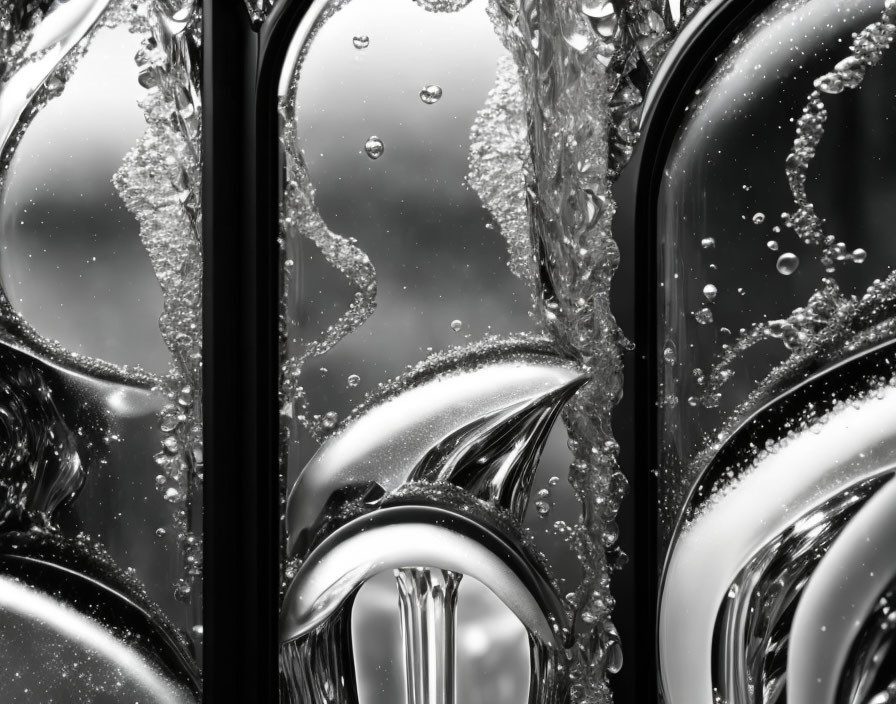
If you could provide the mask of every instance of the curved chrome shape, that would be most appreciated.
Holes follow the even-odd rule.
[[[110,4],[112,0],[72,0],[66,3],[59,3],[37,26],[25,51],[24,59],[27,63],[3,86],[0,92],[0,144],[5,152],[8,147],[8,143],[15,129],[39,88],[52,75],[61,59],[83,39],[96,23]]]
[[[503,358],[474,365],[472,360],[460,360],[459,369],[440,372],[369,409],[324,443],[302,471],[290,493],[287,509],[289,555],[301,555],[319,540],[323,528],[351,501],[374,501],[411,480],[448,481],[521,516],[526,504],[528,487],[548,433],[563,405],[588,378],[582,371],[552,355],[530,353],[520,358]]]
[[[658,650],[664,696],[669,703],[708,704],[714,701],[715,629],[718,615],[728,599],[742,569],[762,551],[772,549],[787,529],[860,483],[896,472],[896,387],[887,384],[870,393],[860,394],[853,384],[867,386],[872,379],[893,376],[894,344],[889,343],[813,377],[750,417],[718,451],[692,493],[669,552],[660,592]],[[785,421],[805,421],[805,427],[783,438],[776,437]]]
[[[335,532],[313,551],[297,574],[285,596],[281,619],[281,642],[285,643],[309,633],[328,619],[371,577],[386,570],[423,566],[472,576],[489,588],[518,616],[527,629],[545,643],[561,643],[568,632],[565,609],[539,567],[514,539],[456,512],[429,506],[397,506],[380,510],[356,519]]]
[[[813,573],[797,607],[790,634],[791,645],[787,662],[788,682],[788,704],[836,704],[841,675],[846,670],[851,647],[882,594],[896,577],[896,482],[891,480],[871,498],[844,529]]]

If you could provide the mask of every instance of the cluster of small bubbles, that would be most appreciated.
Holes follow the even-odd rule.
[[[711,302],[715,300],[717,296],[718,291],[716,286],[712,284],[706,284],[703,289],[703,294],[707,301]]]
[[[438,85],[427,85],[420,91],[419,96],[422,102],[429,105],[434,104],[440,100],[443,94],[442,88]]]
[[[702,325],[706,325],[712,323],[714,319],[712,311],[708,308],[703,308],[694,312],[693,315],[698,324]]]
[[[360,50],[365,49],[370,45],[370,38],[366,35],[355,35],[352,41],[355,48]]]
[[[451,13],[459,11],[469,4],[472,0],[413,0],[420,6],[429,12],[440,13]]]
[[[716,240],[712,237],[706,237],[701,240],[701,247],[704,249],[713,249],[716,245]]]
[[[369,137],[364,146],[364,150],[368,157],[373,160],[379,159],[384,154],[385,148],[383,140],[376,135]]]
[[[797,271],[800,263],[798,256],[791,252],[785,252],[780,255],[777,260],[776,265],[777,271],[783,275],[791,275]]]

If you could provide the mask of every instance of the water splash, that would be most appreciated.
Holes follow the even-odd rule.
[[[0,347],[0,526],[3,530],[33,527],[47,529],[53,525],[52,514],[76,495],[85,481],[85,474],[74,437],[54,402],[50,389],[38,367],[24,363],[23,355],[13,354]]]
[[[573,702],[609,702],[606,673],[622,666],[617,634],[610,617],[614,602],[609,590],[610,573],[627,559],[616,547],[615,515],[628,482],[617,466],[618,446],[612,436],[609,416],[621,393],[620,346],[627,345],[609,308],[610,283],[620,257],[610,230],[615,207],[610,191],[612,180],[629,159],[636,141],[642,88],[635,84],[635,66],[643,66],[648,74],[665,49],[671,26],[650,2],[634,4],[620,15],[610,2],[536,2],[519,4],[510,0],[494,0],[489,11],[516,64],[501,62],[496,85],[472,129],[470,182],[502,228],[510,250],[512,271],[533,284],[540,323],[558,349],[587,368],[593,380],[573,401],[564,414],[574,458],[569,477],[583,508],[584,522],[568,529],[585,576],[575,595],[577,639],[569,671]]]
[[[134,4],[129,19],[132,31],[145,36],[136,58],[140,84],[149,90],[141,103],[148,127],[139,143],[126,156],[113,181],[126,206],[140,224],[140,236],[163,292],[164,310],[158,325],[175,364],[156,385],[170,400],[160,413],[159,427],[163,434],[161,451],[154,456],[160,473],[155,484],[162,498],[173,505],[173,522],[181,551],[183,575],[172,587],[177,598],[188,603],[194,585],[202,575],[202,540],[195,527],[201,521],[203,472],[202,417],[202,368],[201,113],[199,53],[201,49],[201,17],[199,5],[191,0],[174,5],[154,0]]]

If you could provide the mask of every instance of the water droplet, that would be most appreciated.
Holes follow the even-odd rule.
[[[381,157],[385,150],[383,141],[378,136],[371,136],[365,144],[365,151],[369,158],[375,160]]]
[[[421,90],[419,95],[422,102],[426,104],[433,104],[437,102],[441,99],[443,92],[441,87],[437,85],[427,85]]]
[[[761,212],[758,212],[753,215],[752,220],[754,224],[758,225],[762,224],[765,220],[765,214]]]
[[[779,247],[779,243],[775,240],[768,240],[767,245],[768,249],[772,251],[778,251]]]
[[[712,284],[706,284],[703,289],[703,294],[705,298],[709,301],[714,301],[717,295],[718,291],[716,286]]]
[[[711,249],[715,247],[716,243],[714,238],[710,237],[706,237],[701,240],[701,245],[703,249]]]
[[[791,275],[796,271],[799,265],[799,258],[793,253],[788,252],[780,255],[777,261],[776,267],[779,272],[784,275]]]
[[[462,328],[463,324],[461,320],[457,319],[451,322],[450,326],[454,332],[459,332]]]
[[[370,41],[368,35],[358,35],[353,37],[353,44],[355,48],[360,50],[368,47]]]
[[[347,379],[347,383],[349,387],[353,388],[358,386],[361,380],[359,375],[355,374],[350,374]]]

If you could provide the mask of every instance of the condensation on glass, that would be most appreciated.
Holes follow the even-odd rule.
[[[657,204],[660,295],[659,341],[661,430],[661,544],[668,548],[661,585],[658,648],[663,695],[666,704],[889,702],[896,694],[892,600],[896,577],[893,473],[896,468],[896,274],[894,138],[894,4],[880,0],[771,2],[720,56],[692,100],[666,160]]]
[[[201,683],[202,510],[201,361],[200,121],[199,80],[200,16],[198,3],[145,0],[13,0],[0,5],[0,690],[4,702],[198,702]]]
[[[281,221],[282,269],[281,352],[282,477],[285,491],[281,663],[284,698],[292,703],[432,703],[608,702],[607,674],[622,666],[608,577],[623,563],[615,517],[624,489],[608,414],[620,392],[619,335],[606,298],[618,255],[609,233],[610,115],[590,102],[609,100],[616,77],[607,67],[617,20],[610,2],[585,9],[573,2],[545,3],[522,14],[518,3],[472,0],[355,0],[313,3],[298,28],[280,82],[282,168]],[[625,115],[634,94],[620,96],[618,115]],[[555,124],[528,123],[530,110]],[[536,53],[538,37],[555,52]],[[572,16],[575,36],[562,38]],[[663,29],[659,16],[644,32]]]

